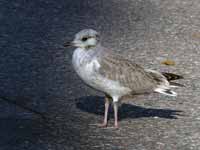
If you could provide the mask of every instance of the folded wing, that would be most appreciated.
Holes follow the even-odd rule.
[[[133,93],[137,94],[141,93],[152,92],[157,86],[159,81],[157,81],[147,72],[141,67],[138,65],[129,60],[117,55],[105,55],[102,60],[101,58],[99,61],[100,63],[99,73],[106,78],[107,78],[114,81],[118,81],[122,86],[127,87],[131,89]]]

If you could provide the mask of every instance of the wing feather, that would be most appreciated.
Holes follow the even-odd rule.
[[[122,86],[127,87],[131,89],[133,93],[142,93],[150,91],[152,91],[157,85],[156,81],[151,77],[148,72],[146,72],[143,68],[129,60],[122,57],[122,56],[115,55],[111,54],[113,55],[106,55],[101,58],[99,62],[100,62],[101,67],[99,69],[99,73],[103,76],[111,80],[118,81]]]

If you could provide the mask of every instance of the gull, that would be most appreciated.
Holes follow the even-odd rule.
[[[177,94],[171,90],[172,87],[181,86],[181,84],[170,82],[171,80],[180,79],[184,77],[175,74],[169,73],[161,73],[154,70],[146,69],[143,68],[137,64],[112,50],[106,48],[101,45],[100,34],[96,31],[92,29],[84,29],[77,33],[73,41],[69,43],[65,43],[64,46],[73,46],[77,48],[73,51],[72,62],[74,68],[76,72],[83,81],[89,86],[101,92],[105,93],[105,106],[104,119],[102,124],[99,125],[102,127],[107,127],[108,113],[110,102],[113,102],[114,112],[114,127],[118,129],[118,102],[123,99],[123,97],[130,95],[137,95],[155,92],[170,96],[176,96]]]

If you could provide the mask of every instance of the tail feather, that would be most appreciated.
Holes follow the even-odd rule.
[[[179,83],[173,82],[168,82],[170,83],[170,87],[185,87],[185,85]]]
[[[164,75],[168,81],[176,80],[185,78],[183,76],[171,73],[162,72],[162,75]]]
[[[178,94],[170,89],[166,89],[158,88],[154,90],[156,91],[154,92],[157,92],[165,95],[172,96],[178,96],[176,95]]]
[[[171,73],[164,73],[166,72],[160,73],[158,72],[153,70],[147,69],[146,70],[152,78],[156,81],[157,81],[157,86],[154,90],[154,91],[165,95],[172,96],[177,96],[177,93],[171,90],[170,88],[173,87],[184,87],[184,85],[174,82],[170,82],[173,80],[183,79],[183,76],[178,75]]]

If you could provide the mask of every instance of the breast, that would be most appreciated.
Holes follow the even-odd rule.
[[[80,78],[87,84],[92,87],[98,90],[101,90],[101,86],[100,84],[101,78],[99,77],[96,69],[97,69],[96,63],[98,63],[94,60],[92,60],[92,61],[86,64],[77,63],[74,68],[77,68],[75,69]]]
[[[73,66],[76,72],[80,77],[83,80],[88,84],[91,85],[94,80],[95,82],[96,78],[96,69],[97,69],[99,64],[98,64],[97,60],[93,57],[89,56],[91,55],[86,52],[88,51],[84,52],[86,51],[81,49],[76,49],[73,55],[73,59],[72,60]]]

